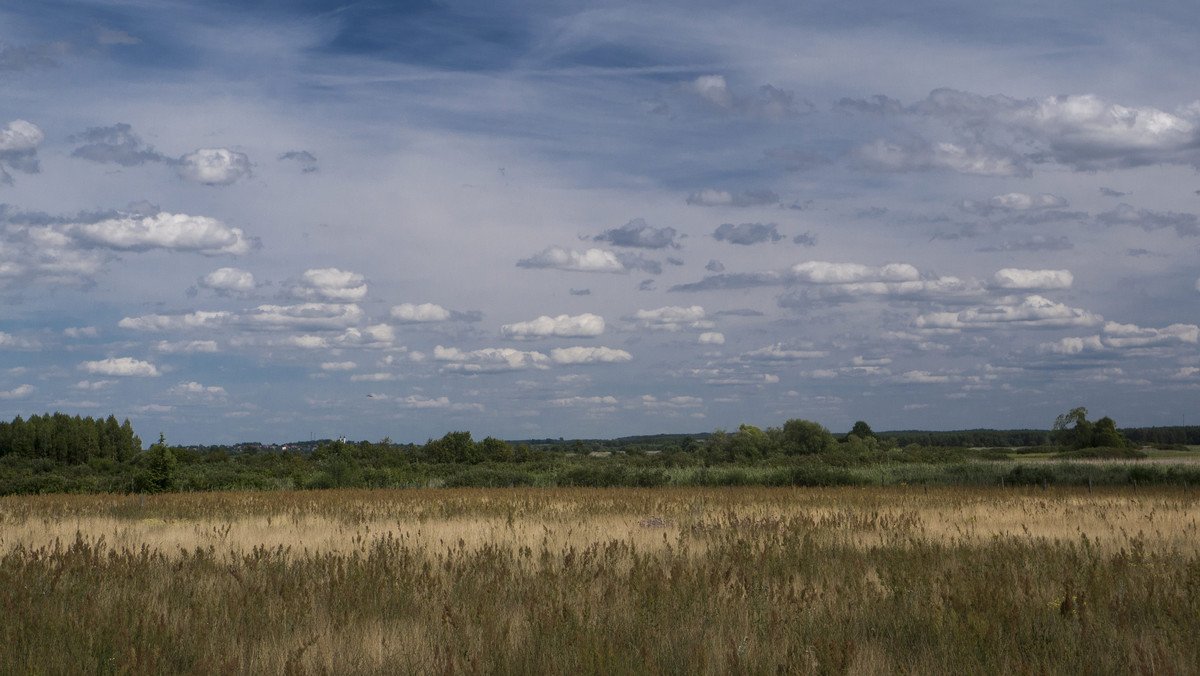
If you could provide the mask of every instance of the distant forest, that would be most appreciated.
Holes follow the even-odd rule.
[[[145,451],[130,422],[53,413],[0,423],[0,494],[67,492],[147,493],[172,491],[483,486],[641,486],[938,484],[1020,485],[1062,483],[1113,485],[1164,482],[1200,484],[1200,465],[1110,466],[1020,461],[1034,453],[1056,460],[1103,458],[1130,460],[1146,457],[1145,448],[1189,453],[1200,444],[1200,427],[1117,428],[1110,417],[1089,422],[1085,408],[1061,415],[1052,430],[875,431],[859,420],[849,433],[836,435],[816,422],[794,419],[764,430],[751,425],[705,433],[646,435],[607,439],[475,440],[469,431],[455,431],[422,444],[334,440],[268,444],[253,441],[230,445],[170,446],[162,436]]]

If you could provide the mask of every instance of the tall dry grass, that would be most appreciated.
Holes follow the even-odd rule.
[[[152,496],[31,496],[0,499],[0,673],[899,673],[1195,673],[1200,659],[1194,635],[1200,625],[1200,508],[1191,492],[1166,487],[1133,491],[910,489],[490,489],[179,494]]]

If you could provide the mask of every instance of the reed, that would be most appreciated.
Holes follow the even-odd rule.
[[[977,489],[896,487],[823,489],[473,489],[172,494],[149,496],[33,496],[0,498],[0,673],[843,673],[1192,673],[1200,658],[1194,636],[1200,616],[1200,505],[1181,488],[1111,489]]]

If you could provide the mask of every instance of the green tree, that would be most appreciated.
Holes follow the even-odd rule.
[[[176,487],[176,471],[177,461],[173,452],[166,444],[164,435],[160,434],[160,439],[146,451],[142,459],[144,464],[143,469],[134,476],[134,488],[136,492],[154,493],[170,491]]]
[[[1109,417],[1106,416],[1096,421],[1093,430],[1092,445],[1096,447],[1107,448],[1123,448],[1127,446],[1128,442],[1120,433],[1116,427],[1115,421]]]
[[[799,419],[790,419],[783,425],[783,452],[790,455],[823,453],[832,450],[836,447],[836,440],[827,428],[815,422]]]
[[[867,422],[861,420],[856,422],[855,422],[850,433],[862,439],[874,438],[877,437]]]
[[[1053,434],[1058,445],[1076,448],[1086,448],[1092,446],[1093,426],[1087,419],[1088,410],[1084,407],[1077,407],[1066,413],[1058,416],[1053,427]]]

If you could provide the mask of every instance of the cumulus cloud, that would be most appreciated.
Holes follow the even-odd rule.
[[[119,381],[108,379],[94,381],[82,380],[71,386],[74,389],[89,391],[96,391],[108,388],[116,384]]]
[[[856,148],[851,154],[852,161],[861,169],[874,172],[900,172],[950,170],[966,174],[986,176],[1015,176],[1029,174],[1028,170],[1020,160],[1007,151],[999,147],[976,144],[958,144],[950,142],[911,142],[904,144],[894,143],[880,139]]]
[[[197,340],[173,342],[164,340],[157,343],[154,347],[156,351],[164,353],[175,354],[214,353],[219,352],[219,346],[217,342],[212,340]]]
[[[231,254],[236,255],[247,253],[252,247],[252,243],[239,228],[232,228],[214,218],[162,212],[151,216],[126,216],[89,223],[78,223],[66,227],[65,232],[82,244],[109,248],[117,250],[144,251],[155,249],[196,252],[205,255]]]
[[[392,318],[402,322],[411,323],[427,323],[447,321],[451,319],[452,313],[441,306],[431,303],[414,304],[410,303],[404,303],[392,307],[390,313]]]
[[[779,196],[771,191],[765,190],[734,192],[712,189],[707,189],[692,193],[687,197],[687,204],[695,206],[714,207],[726,206],[739,207],[746,207],[778,204]]]
[[[70,141],[83,141],[84,145],[78,147],[71,153],[72,157],[100,163],[109,163],[127,167],[138,166],[154,162],[167,162],[168,158],[143,143],[142,139],[132,131],[132,127],[124,122],[106,127],[93,127],[71,137]]]
[[[481,373],[549,368],[551,359],[544,354],[534,351],[522,351],[510,348],[487,348],[465,352],[456,348],[437,345],[434,350],[433,359],[444,364],[446,370],[468,373]]]
[[[224,148],[202,148],[181,157],[174,165],[180,177],[207,185],[229,185],[244,177],[251,175],[251,163],[247,155]]]
[[[1016,304],[971,307],[960,312],[937,312],[918,316],[913,325],[920,330],[940,332],[955,332],[971,329],[1017,327],[1042,328],[1064,328],[1096,325],[1102,321],[1102,317],[1082,309],[1073,308],[1037,295],[1029,295]]]
[[[708,329],[712,327],[712,323],[705,320],[705,311],[702,306],[696,305],[690,307],[674,306],[666,306],[651,310],[639,309],[630,319],[647,329],[675,331],[682,328],[703,329]]]
[[[1067,270],[1031,270],[1007,268],[997,271],[993,277],[993,286],[1000,289],[1023,290],[1054,289],[1065,289],[1070,288],[1073,282],[1073,274]]]
[[[758,361],[792,361],[824,357],[829,355],[826,351],[807,349],[789,349],[784,347],[782,343],[777,343],[772,345],[745,353],[741,355],[742,359]]]
[[[395,339],[395,333],[393,328],[386,324],[377,324],[361,328],[354,327],[348,328],[339,336],[333,339],[333,342],[340,346],[378,349],[391,347]]]
[[[1068,356],[1086,356],[1117,352],[1123,350],[1139,350],[1165,347],[1184,344],[1195,345],[1200,341],[1200,326],[1188,324],[1176,324],[1161,328],[1145,328],[1130,324],[1123,324],[1115,322],[1106,322],[1100,334],[1088,336],[1073,336],[1038,345],[1036,351],[1040,354]]]
[[[913,265],[896,263],[875,267],[852,263],[835,263],[823,261],[809,261],[792,266],[791,272],[795,280],[815,284],[841,284],[865,282],[904,282],[920,280],[920,273]]]
[[[1047,193],[1034,195],[1014,192],[993,197],[983,202],[968,200],[962,202],[958,205],[962,210],[971,213],[986,215],[996,212],[1019,212],[1066,208],[1070,205],[1066,199]]]
[[[610,229],[594,237],[592,241],[609,242],[614,246],[651,249],[680,248],[675,239],[678,232],[672,227],[656,228],[649,226],[644,219],[636,218],[620,228]]]
[[[792,93],[768,84],[759,87],[754,95],[744,96],[736,96],[731,90],[724,76],[717,74],[700,76],[693,80],[682,85],[681,89],[692,93],[723,111],[740,113],[745,115],[760,116],[778,120],[790,115],[795,110],[795,98]],[[804,107],[812,107],[808,102],[803,102]]]
[[[18,171],[31,174],[38,173],[40,169],[36,151],[45,138],[41,129],[28,121],[17,119],[8,123],[4,128],[0,128],[0,163]],[[0,165],[0,184],[11,184],[12,178]]]
[[[552,336],[563,337],[593,337],[601,335],[605,328],[605,322],[602,317],[588,313],[575,316],[571,316],[564,314],[554,317],[542,316],[530,321],[503,325],[500,332],[506,337],[519,339],[524,338],[536,338]]]
[[[702,344],[717,345],[723,345],[725,342],[725,336],[719,332],[704,332],[698,338],[698,342]]]
[[[894,381],[899,383],[916,384],[936,384],[947,383],[951,381],[951,377],[943,375],[936,375],[928,371],[922,370],[911,370],[895,376]]]
[[[126,329],[151,332],[182,331],[216,327],[223,325],[233,318],[233,313],[222,311],[199,311],[190,313],[170,315],[156,314],[143,315],[138,317],[125,317],[118,322],[118,327]]]
[[[733,104],[733,97],[723,75],[703,75],[686,84],[685,88],[707,101],[721,108],[731,108]]]
[[[613,363],[624,362],[632,360],[632,355],[627,351],[603,347],[578,347],[558,348],[551,350],[550,357],[555,363],[564,365],[574,364]]]
[[[721,224],[714,232],[713,237],[719,241],[726,241],[733,244],[750,245],[766,242],[776,242],[784,238],[778,231],[775,223],[766,224],[758,223],[744,223],[736,225],[729,223]]]
[[[636,270],[657,274],[661,273],[661,263],[638,256],[615,253],[607,250],[594,248],[581,252],[555,247],[551,247],[529,258],[518,261],[517,267],[536,269],[555,269],[567,271],[609,273],[625,273]]]
[[[1026,252],[1045,251],[1057,251],[1068,250],[1074,247],[1067,236],[1051,237],[1043,235],[1034,235],[1023,240],[1011,241],[1001,244],[982,247],[976,250],[982,252],[999,252],[1022,251]]]
[[[579,396],[555,399],[549,402],[551,406],[566,407],[579,407],[596,408],[600,407],[609,408],[615,407],[619,402],[614,396],[593,396],[589,397]]]
[[[1196,214],[1188,213],[1162,212],[1152,210],[1135,208],[1130,205],[1122,203],[1112,210],[1099,214],[1096,219],[1101,223],[1110,226],[1133,226],[1149,232],[1167,228],[1175,229],[1177,235],[1181,237],[1191,237],[1200,236],[1200,218]]]
[[[1105,345],[1117,348],[1134,348],[1151,347],[1174,343],[1197,344],[1200,339],[1200,327],[1192,324],[1174,324],[1161,329],[1139,327],[1132,324],[1122,324],[1115,322],[1107,322],[1103,329],[1103,341]]]
[[[160,250],[196,253],[207,256],[245,253],[258,244],[256,240],[246,237],[241,229],[230,227],[213,218],[160,212],[151,205],[135,205],[125,212],[82,213],[72,218],[64,218],[42,213],[17,213],[0,206],[0,286],[42,284],[87,287],[93,285],[94,279],[115,256],[116,252]]]
[[[1079,171],[1096,171],[1160,164],[1197,164],[1200,160],[1196,142],[1197,126],[1184,115],[1173,114],[1151,107],[1121,105],[1093,95],[1064,95],[1035,99],[1017,99],[1005,96],[985,96],[949,89],[936,89],[924,100],[909,107],[892,105],[876,107],[880,115],[913,115],[947,123],[958,135],[953,142],[943,141],[917,146],[902,146],[882,140],[858,150],[859,159],[879,169],[895,171],[944,167],[968,173],[999,175],[1022,173],[1025,164],[1054,162]],[[1022,149],[1022,155],[996,149],[1005,147]]]
[[[253,274],[247,271],[230,267],[222,267],[208,274],[198,280],[198,285],[222,295],[233,293],[244,294],[252,292],[256,286]]]
[[[362,274],[341,270],[337,268],[308,269],[302,276],[300,283],[292,289],[292,294],[299,298],[343,302],[359,301],[366,297],[368,289]]]
[[[224,400],[227,396],[226,390],[219,386],[206,386],[196,381],[189,381],[180,383],[166,391],[168,395],[193,402],[216,403]]]
[[[454,403],[447,397],[429,398],[416,394],[396,399],[398,406],[404,409],[446,409],[456,411],[473,411],[482,412],[484,408],[483,404],[473,403]]]
[[[342,361],[340,362],[323,362],[320,366],[323,371],[345,371],[357,369],[357,364],[352,361]]]
[[[133,377],[157,377],[162,375],[158,367],[149,362],[137,360],[129,357],[109,358],[97,361],[85,361],[78,365],[80,369],[93,374],[110,376]]]
[[[307,173],[312,173],[318,171],[317,163],[318,161],[315,155],[308,151],[301,150],[299,151],[289,151],[281,154],[276,158],[280,161],[288,161],[298,163],[302,168],[302,172]]]
[[[0,399],[8,400],[21,399],[25,398],[33,394],[37,390],[34,386],[27,384],[22,384],[10,390],[0,390]]]
[[[681,409],[702,407],[704,402],[702,398],[691,396],[677,396],[661,399],[653,395],[647,394],[642,396],[640,401],[643,407],[650,409]]]
[[[357,304],[313,303],[304,303],[296,305],[261,305],[239,316],[239,320],[248,327],[271,330],[334,330],[343,329],[358,323],[364,316],[363,310]]]

